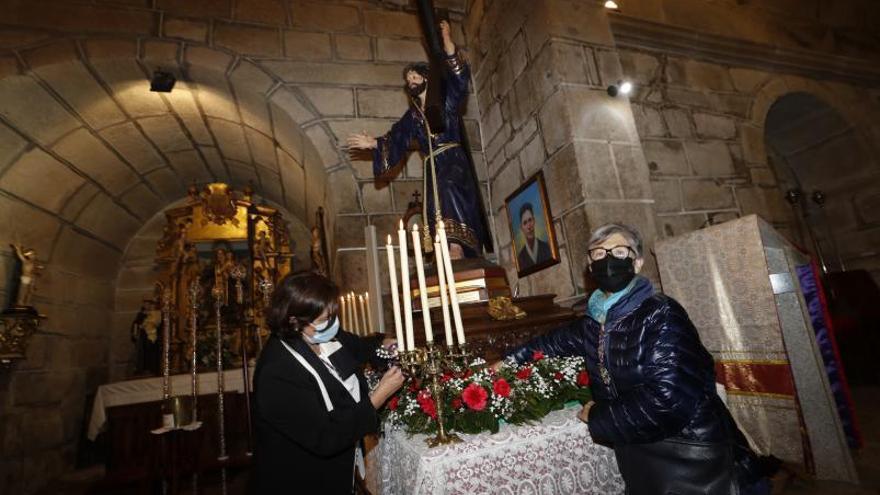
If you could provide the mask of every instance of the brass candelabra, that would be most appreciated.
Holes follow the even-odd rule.
[[[471,359],[471,355],[467,348],[466,344],[445,347],[437,346],[432,342],[428,342],[425,348],[418,348],[410,351],[400,352],[398,358],[401,368],[408,376],[428,381],[432,398],[435,402],[437,414],[437,434],[425,440],[429,447],[461,442],[461,438],[453,433],[447,431],[442,405],[447,391],[447,385],[440,379],[445,369],[461,370],[467,367]]]

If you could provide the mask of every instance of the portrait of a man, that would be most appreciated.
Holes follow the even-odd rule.
[[[549,244],[544,240],[537,237],[535,233],[535,218],[533,205],[529,202],[525,202],[520,208],[519,216],[520,220],[520,227],[525,239],[525,243],[518,253],[518,266],[522,269],[528,268],[535,264],[544,262],[552,258],[552,255]]]
[[[522,277],[558,263],[559,259],[546,190],[542,173],[539,172],[529,179],[507,198],[506,203],[509,222],[511,230],[513,254],[516,261],[518,276]]]

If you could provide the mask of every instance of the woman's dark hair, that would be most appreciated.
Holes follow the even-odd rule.
[[[315,272],[297,272],[284,277],[273,292],[271,304],[266,313],[267,322],[273,334],[284,340],[296,336],[301,333],[304,327],[312,322],[327,309],[331,318],[337,314],[338,308],[339,288],[331,280]]]

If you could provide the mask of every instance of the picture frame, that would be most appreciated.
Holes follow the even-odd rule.
[[[560,260],[557,241],[543,173],[539,170],[504,200],[510,229],[512,254],[517,270],[518,277],[524,277],[557,264]],[[529,236],[531,241],[527,244]]]

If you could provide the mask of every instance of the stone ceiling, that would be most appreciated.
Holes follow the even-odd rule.
[[[118,258],[136,231],[162,208],[182,197],[190,184],[223,181],[239,187],[251,184],[258,195],[284,207],[303,222],[323,202],[326,177],[323,159],[299,125],[316,117],[296,95],[250,62],[238,60],[222,51],[170,42],[103,40],[62,40],[0,59],[0,212],[0,218],[20,241],[37,247],[39,258],[71,263],[83,260],[63,259],[75,251],[86,257],[108,255]],[[150,93],[148,79],[155,67],[172,71],[179,79],[172,93]]]

